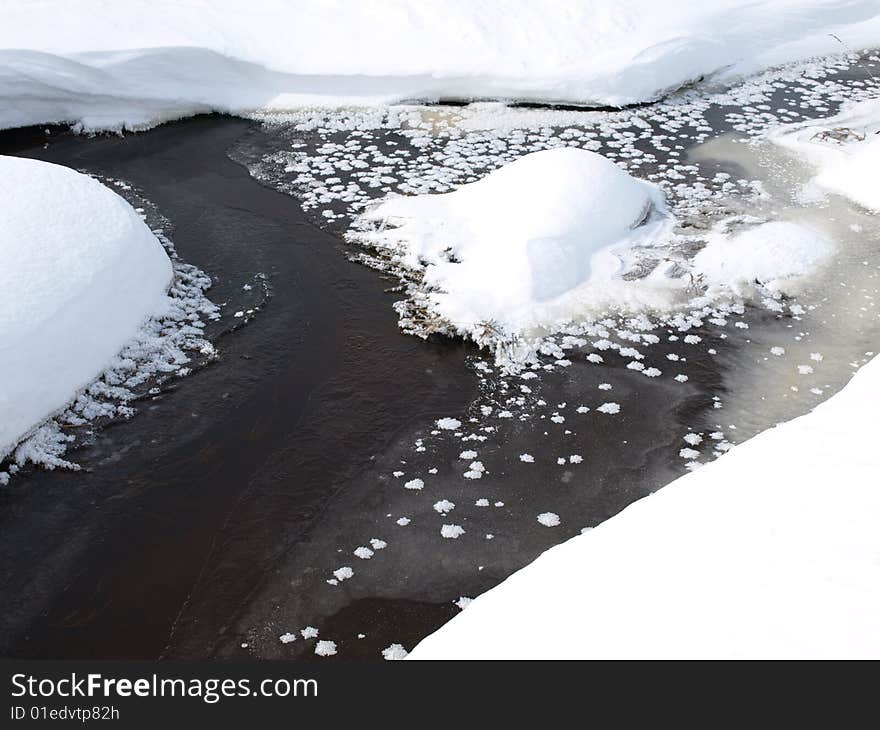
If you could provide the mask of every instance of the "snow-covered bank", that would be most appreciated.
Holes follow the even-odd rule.
[[[166,292],[173,276],[171,264],[159,241],[128,203],[98,181],[64,167],[28,159],[0,156],[0,373],[0,460],[35,427],[63,407],[83,388],[96,378],[150,316],[162,314],[170,306]]]
[[[876,447],[875,415],[880,406],[880,359],[874,359],[841,391],[811,413],[760,434],[717,461],[683,477],[592,530],[544,553],[540,558],[476,600],[465,611],[420,644],[410,656],[418,659],[467,658],[880,657],[880,490],[876,487],[880,461]]]
[[[505,98],[622,106],[653,99],[694,80],[714,73],[729,78],[790,61],[841,52],[844,48],[829,33],[837,34],[851,50],[880,45],[880,4],[874,0],[765,0],[748,4],[732,0],[700,4],[685,0],[660,4],[646,0],[562,0],[549,7],[524,0],[485,2],[446,0],[441,4],[398,0],[368,2],[259,0],[248,4],[246,13],[238,1],[130,0],[122,5],[105,0],[20,2],[0,2],[0,127],[53,122],[80,122],[85,129],[139,128],[200,111],[284,110],[309,106],[366,105],[418,98]]]
[[[880,210],[880,117],[880,99],[871,99],[845,105],[840,113],[830,118],[782,128],[771,134],[770,139],[802,157],[817,170],[815,176],[802,193],[802,197],[809,199],[828,192],[842,195],[875,212]]]
[[[601,306],[627,298],[638,299],[642,289],[649,291],[642,298],[657,303],[663,296],[653,291],[650,279],[627,283],[620,276],[624,268],[623,260],[634,245],[651,246],[672,228],[660,188],[632,177],[602,155],[585,150],[567,147],[528,154],[476,181],[447,194],[391,197],[362,216],[362,223],[379,227],[351,235],[352,239],[388,253],[394,265],[423,276],[425,316],[438,316],[451,329],[480,341],[481,335],[513,333],[574,318],[593,302]]]

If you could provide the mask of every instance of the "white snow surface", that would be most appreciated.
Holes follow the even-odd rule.
[[[877,98],[845,105],[841,112],[833,117],[798,125],[786,126],[770,135],[774,141],[799,155],[815,168],[815,173],[806,192],[808,197],[825,192],[840,194],[875,212],[880,210],[880,102]]]
[[[608,287],[638,286],[618,279],[627,251],[638,243],[649,245],[671,226],[662,194],[656,186],[635,178],[603,156],[584,149],[566,147],[530,153],[451,193],[391,197],[366,212],[363,218],[378,225],[378,229],[353,236],[393,253],[396,265],[422,272],[428,292],[426,308],[459,330],[471,334],[487,326],[496,332],[518,332],[563,321],[581,313],[590,301],[620,298],[620,294],[606,295]]]
[[[876,414],[880,408],[880,357],[863,367],[843,390],[808,414],[767,431],[734,448],[728,454],[639,501],[599,526],[550,550],[492,590],[475,599],[470,608],[415,647],[412,658],[880,658],[880,492],[877,481],[880,459],[876,446]]]
[[[77,0],[0,0],[0,128],[50,122],[78,122],[86,129],[140,128],[185,115],[211,110],[238,113],[259,109],[283,110],[316,106],[372,105],[409,99],[494,98],[619,105],[650,100],[703,76],[734,77],[790,61],[844,50],[828,33],[836,33],[852,50],[880,44],[880,4],[875,0],[718,0],[710,4],[687,0],[557,0],[550,5],[524,0],[445,0],[431,4],[414,0],[295,0],[253,0],[245,7],[237,0]]]
[[[35,160],[0,155],[0,379],[0,460],[39,424],[61,409],[96,377],[149,317],[161,314],[168,306],[167,290],[172,278],[172,266],[161,244],[129,204],[98,181],[67,168]]]
[[[772,291],[791,293],[801,278],[809,274],[832,253],[833,246],[822,234],[805,226],[789,222],[775,221],[751,227],[731,235],[726,232],[715,232],[693,261],[694,270],[705,277],[708,285],[722,285],[740,293],[757,281]]]

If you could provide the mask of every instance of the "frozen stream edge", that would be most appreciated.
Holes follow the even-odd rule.
[[[12,477],[28,464],[47,469],[81,469],[77,463],[66,458],[67,451],[94,438],[100,425],[119,418],[128,419],[136,414],[136,401],[158,396],[171,379],[183,377],[215,360],[218,354],[206,333],[207,324],[221,318],[219,309],[206,295],[213,282],[208,274],[180,259],[171,240],[164,232],[170,225],[151,203],[124,181],[97,177],[101,182],[111,187],[129,202],[147,223],[172,262],[173,279],[168,291],[169,306],[162,316],[149,319],[116,357],[107,366],[101,375],[79,393],[59,412],[34,428],[31,433],[19,442],[5,462],[0,464],[0,487],[8,484]]]

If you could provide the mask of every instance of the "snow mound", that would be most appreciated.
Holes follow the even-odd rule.
[[[751,227],[732,235],[722,232],[713,232],[706,245],[694,258],[693,267],[695,272],[702,275],[708,285],[719,284],[741,293],[743,289],[757,282],[775,292],[790,293],[797,279],[808,274],[832,253],[833,247],[829,240],[811,228],[789,222],[775,221]]]
[[[528,0],[419,2],[415,0],[376,0],[353,3],[342,0],[253,0],[245,7],[237,0],[130,0],[112,5],[104,0],[43,0],[39,2],[0,2],[0,50],[0,110],[0,126],[79,121],[86,129],[135,128],[202,111],[244,112],[256,109],[286,110],[314,106],[367,105],[413,99],[515,99],[617,105],[648,101],[709,74],[736,77],[782,63],[842,51],[832,32],[855,50],[880,43],[880,11],[873,0],[765,0],[748,4],[738,0],[696,3],[691,0],[556,0],[551,7]]]
[[[528,154],[451,193],[388,198],[362,215],[361,229],[372,223],[375,229],[350,235],[353,239],[389,253],[394,265],[422,276],[425,309],[462,333],[476,334],[485,330],[513,333],[571,318],[581,311],[584,287],[602,288],[602,284],[615,281],[623,267],[622,255],[635,244],[650,244],[669,224],[664,201],[659,188],[634,178],[603,156],[578,148],[560,148]]]
[[[39,424],[65,406],[84,387],[97,377],[149,317],[162,313],[168,304],[166,292],[172,278],[172,266],[160,242],[127,202],[94,179],[64,167],[28,159],[0,156],[0,381],[0,460]]]
[[[599,526],[550,550],[492,590],[475,599],[470,607],[416,647],[411,656],[418,659],[461,658],[880,658],[880,490],[876,489],[880,457],[876,445],[876,414],[880,406],[880,357],[862,368],[842,390],[811,413],[767,431],[732,449],[728,454],[639,501]],[[550,629],[559,641],[521,641],[523,634]]]
[[[845,105],[841,113],[829,118],[798,125],[784,127],[771,135],[773,141],[803,157],[817,169],[807,192],[828,192],[840,194],[873,211],[880,211],[880,102],[878,98]]]

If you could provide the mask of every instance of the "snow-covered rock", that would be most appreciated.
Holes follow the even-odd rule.
[[[797,125],[784,127],[771,135],[772,140],[806,159],[816,169],[807,192],[809,196],[821,191],[843,195],[873,211],[880,211],[880,110],[880,100],[873,99],[845,105],[841,113],[829,118]]]
[[[461,333],[477,335],[482,332],[513,333],[577,316],[592,297],[612,284],[627,284],[616,279],[622,267],[621,257],[636,243],[649,244],[669,226],[662,194],[656,186],[633,177],[603,156],[579,148],[560,148],[530,153],[451,193],[390,198],[363,214],[379,228],[354,236],[391,253],[399,266],[423,273],[427,311],[440,317]]]
[[[98,181],[64,167],[28,159],[0,156],[0,403],[0,459],[40,423],[59,410],[96,377],[149,317],[160,314],[168,306],[166,292],[172,277],[172,266],[161,244],[129,204]]]
[[[831,254],[833,247],[830,241],[813,229],[791,222],[775,221],[751,227],[737,233],[715,232],[709,239],[706,245],[693,259],[694,271],[703,276],[708,285],[721,285],[740,293],[757,281],[773,291],[789,293],[798,279],[810,273]]]
[[[470,608],[415,647],[412,658],[759,658],[880,657],[880,494],[877,484],[880,456],[876,448],[876,414],[880,408],[880,357],[866,364],[843,390],[810,413],[754,437],[713,462],[637,502],[599,526],[552,549],[473,602]],[[521,637],[538,632],[552,641],[523,641]]]
[[[706,75],[732,77],[793,60],[843,51],[832,31],[854,50],[880,43],[880,11],[873,1],[785,0],[694,2],[690,0],[556,0],[550,7],[530,0],[448,0],[438,4],[411,0],[296,0],[253,0],[245,5],[237,0],[127,0],[122,4],[103,0],[0,2],[0,52],[0,127],[62,121],[80,122],[86,129],[135,128],[202,111],[282,110],[325,105],[366,105],[410,99],[463,98],[503,98],[618,105],[647,101]]]

